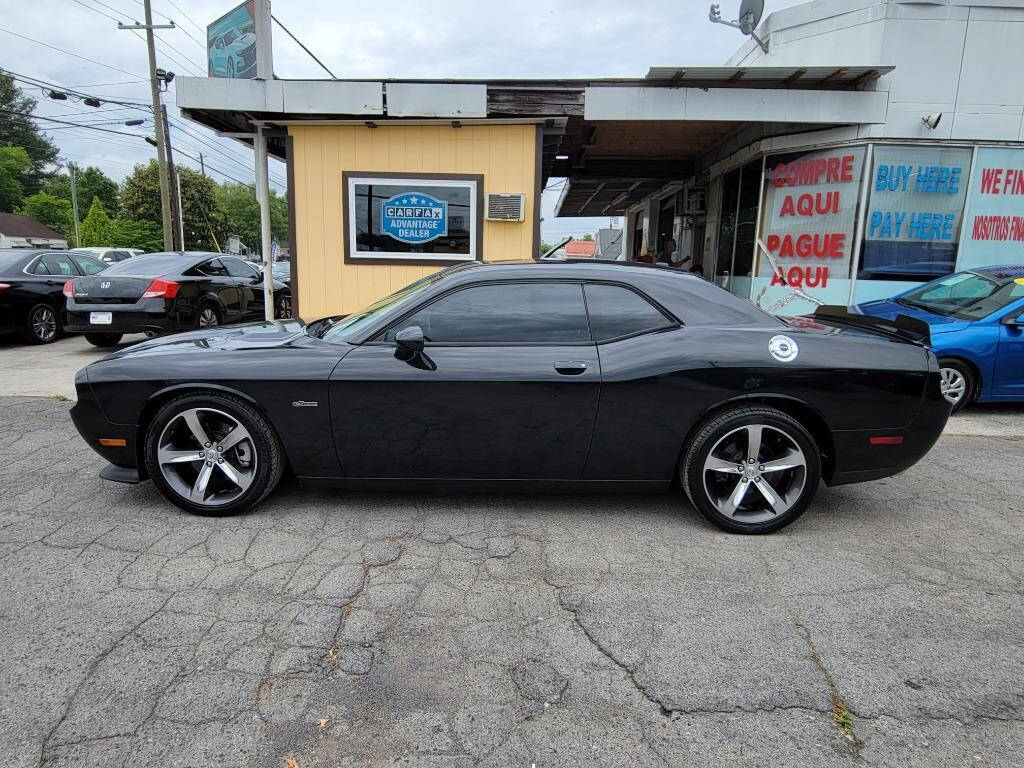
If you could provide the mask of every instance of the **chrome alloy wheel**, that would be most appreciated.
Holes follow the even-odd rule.
[[[158,442],[157,459],[163,478],[176,493],[195,504],[213,507],[230,503],[244,494],[253,482],[257,468],[257,456],[251,435],[235,418],[222,411],[211,408],[194,408],[184,411],[172,418],[163,429]]]
[[[966,393],[967,383],[961,372],[953,368],[942,367],[940,370],[940,389],[943,396],[948,402],[955,406],[963,399]]]
[[[198,324],[200,328],[210,327],[214,327],[218,325],[218,320],[216,311],[211,306],[206,306],[200,311]]]
[[[57,318],[55,313],[50,307],[44,306],[39,306],[33,312],[31,318],[32,331],[39,340],[46,342],[53,340],[57,334]]]
[[[703,472],[704,487],[708,497],[720,513],[741,523],[758,523],[770,520],[788,511],[802,495],[807,477],[807,458],[797,443],[783,430],[768,425],[754,424],[735,428],[716,442],[704,463]]]

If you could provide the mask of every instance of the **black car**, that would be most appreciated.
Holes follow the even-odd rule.
[[[62,251],[20,249],[0,249],[0,333],[19,332],[28,343],[41,344],[50,343],[58,339],[62,332],[62,315],[66,301],[61,289],[69,278],[92,275],[105,270],[107,265],[87,255]]]
[[[196,514],[224,514],[248,508],[272,492],[287,464],[303,483],[398,489],[407,486],[522,489],[663,488],[677,481],[702,515],[730,532],[768,532],[789,524],[808,507],[821,481],[834,485],[888,477],[914,464],[933,446],[949,415],[926,325],[912,320],[887,321],[835,311],[789,325],[703,279],[662,267],[615,262],[548,262],[463,264],[424,278],[358,313],[302,324],[290,321],[190,333],[125,349],[78,372],[72,418],[87,443],[113,464],[102,476],[132,483],[149,476],[170,501]]]
[[[109,266],[100,277],[79,278],[69,281],[64,287],[67,303],[65,326],[68,330],[84,332],[89,343],[102,347],[115,346],[126,333],[166,334],[179,331],[264,319],[263,274],[251,265],[235,257],[203,252],[164,252],[140,256]],[[284,284],[274,281],[275,317],[289,317],[291,312],[290,292]]]

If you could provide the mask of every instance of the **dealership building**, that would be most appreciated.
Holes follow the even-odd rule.
[[[768,14],[748,41],[721,67],[657,66],[638,79],[548,80],[284,80],[272,78],[269,44],[259,48],[254,78],[180,78],[176,102],[190,118],[285,160],[289,177],[293,308],[304,319],[354,311],[434,270],[461,261],[531,258],[540,252],[540,192],[552,178],[565,178],[556,216],[624,216],[623,259],[659,250],[670,237],[677,241],[686,265],[699,264],[709,279],[773,312],[799,315],[819,302],[845,304],[888,296],[922,281],[975,265],[1024,263],[1024,1],[820,0]]]

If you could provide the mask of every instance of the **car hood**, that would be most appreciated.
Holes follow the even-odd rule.
[[[926,322],[930,326],[932,334],[952,332],[962,330],[970,326],[970,321],[926,311],[918,308],[906,306],[890,300],[880,300],[852,306],[849,311],[889,319],[895,319],[897,315],[903,315]]]
[[[303,323],[294,320],[261,322],[197,330],[154,339],[123,349],[113,354],[110,358],[124,358],[206,351],[220,349],[230,351],[279,348],[306,337]]]

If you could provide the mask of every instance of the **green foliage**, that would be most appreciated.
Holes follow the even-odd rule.
[[[24,186],[22,180],[25,173],[31,166],[31,160],[24,148],[17,146],[0,146],[0,212],[13,212],[21,205],[24,193]]]
[[[589,233],[583,235],[580,239],[583,241],[593,241],[594,239],[593,235]]]
[[[58,150],[51,140],[43,134],[27,115],[31,115],[37,104],[36,100],[24,95],[10,76],[0,72],[0,146],[11,145],[23,148],[30,159],[28,167],[20,173],[18,179],[25,195],[32,195],[40,190],[47,175],[47,167],[57,162]]]
[[[74,229],[72,203],[68,200],[61,199],[45,192],[40,192],[25,199],[20,209],[21,213],[31,216],[43,224],[63,234],[68,241],[74,245]]]
[[[251,249],[258,252],[261,248],[260,209],[254,190],[245,184],[225,183],[217,186],[217,196],[224,213],[228,232],[236,235]],[[287,242],[289,235],[288,205],[286,199],[277,195],[276,191],[272,189],[270,198],[271,237],[279,242]]]
[[[156,160],[151,160],[147,165],[136,165],[130,175],[125,178],[121,188],[121,210],[124,217],[131,220],[162,222],[158,166]]]
[[[95,197],[99,198],[108,212],[112,215],[117,215],[120,209],[119,188],[117,183],[97,168],[92,166],[84,168],[76,168],[76,183],[79,202],[83,207]],[[70,173],[60,173],[50,178],[44,186],[44,191],[56,197],[70,201],[71,197]]]
[[[136,221],[120,218],[114,222],[117,231],[116,246],[138,248],[146,252],[158,252],[163,250],[163,234],[162,225],[151,221]]]
[[[119,245],[116,241],[119,233],[115,224],[108,214],[99,198],[93,198],[86,217],[81,224],[81,246],[112,246]]]

